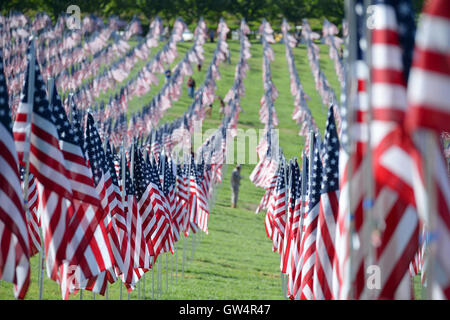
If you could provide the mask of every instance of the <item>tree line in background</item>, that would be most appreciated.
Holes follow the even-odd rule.
[[[93,0],[89,1],[85,0],[9,0],[0,2],[0,12],[5,15],[11,10],[17,10],[31,16],[40,11],[46,11],[55,22],[55,17],[66,11],[69,5],[79,5],[82,16],[91,13],[101,17],[115,15],[128,21],[135,15],[140,18],[144,28],[150,19],[158,15],[171,24],[180,15],[188,25],[196,22],[200,17],[204,17],[211,28],[215,28],[220,17],[226,18],[232,30],[238,28],[240,19],[245,18],[251,29],[256,30],[263,17],[273,22],[275,26],[280,25],[283,17],[295,25],[300,25],[303,18],[308,18],[313,29],[320,30],[324,16],[340,28],[344,14],[344,0]],[[425,0],[412,0],[417,13],[419,12]]]

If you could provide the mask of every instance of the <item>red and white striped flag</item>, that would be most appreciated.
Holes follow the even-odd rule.
[[[312,142],[312,147],[314,150],[312,162],[312,169],[310,173],[308,192],[308,204],[307,211],[304,223],[305,229],[301,241],[301,248],[299,264],[297,268],[297,272],[300,272],[300,300],[310,300],[314,299],[313,287],[314,285],[314,270],[316,251],[316,240],[321,193],[320,195],[322,176],[322,162],[320,156],[320,149],[314,138]]]
[[[316,250],[313,287],[314,299],[319,300],[330,300],[335,298],[332,293],[333,265],[335,254],[335,248],[334,244],[335,238],[336,223],[339,205],[339,173],[338,169],[339,155],[339,144],[336,125],[334,118],[334,106],[330,106],[328,113],[328,117],[324,137],[323,148],[325,151],[322,178],[319,213],[317,225],[316,246]]]
[[[71,262],[81,256],[67,255],[68,236],[70,219],[74,214],[74,207],[72,201],[73,196],[70,184],[70,176],[65,166],[64,157],[59,145],[59,136],[55,125],[51,118],[50,110],[44,83],[41,76],[38,63],[34,57],[34,46],[32,42],[28,50],[28,65],[27,74],[22,92],[22,97],[14,127],[14,135],[19,157],[23,160],[29,157],[29,165],[30,171],[37,180],[39,200],[38,210],[40,215],[46,258],[47,274],[53,281],[60,281],[59,269],[65,260]],[[29,72],[34,72],[34,76],[28,76]],[[31,141],[28,147],[26,141]],[[75,252],[74,248],[70,248]]]
[[[19,299],[24,299],[27,292],[30,280],[29,245],[29,238],[25,213],[23,202],[23,198],[18,169],[18,160],[12,132],[12,126],[7,89],[3,68],[3,53],[0,48],[0,237],[1,241],[0,246],[0,279],[14,284],[14,296]]]
[[[427,232],[429,251],[425,255],[425,272],[428,276],[431,272],[431,279],[426,279],[426,284],[429,289],[429,299],[450,299],[450,182],[446,165],[439,144],[439,136],[442,131],[450,132],[450,105],[448,97],[448,89],[450,85],[450,3],[445,0],[430,0],[425,3],[419,22],[416,38],[412,67],[409,77],[407,96],[408,100],[408,106],[406,118],[406,126],[414,141],[415,147],[418,151],[414,170],[415,174],[414,193],[420,218],[424,225]],[[430,176],[431,186],[425,183],[424,171]],[[427,208],[427,202],[435,205]],[[428,161],[430,170],[425,169]]]
[[[374,186],[374,204],[371,212],[374,228],[369,234],[374,237],[374,232],[379,232],[379,239],[367,245],[373,246],[373,252],[367,255],[368,261],[377,266],[381,275],[379,289],[365,285],[361,297],[367,299],[412,299],[411,283],[409,275],[409,265],[418,249],[419,239],[419,223],[412,193],[411,171],[412,157],[407,153],[410,140],[403,129],[403,123],[407,106],[406,99],[406,81],[409,70],[413,44],[414,16],[410,1],[397,2],[389,0],[378,0],[372,7],[371,51],[371,106],[373,118],[371,124],[371,146],[373,150]]]
[[[87,279],[95,277],[107,269],[111,269],[114,263],[114,259],[111,250],[111,245],[107,236],[104,221],[107,213],[103,210],[98,191],[94,183],[93,173],[89,168],[77,137],[69,122],[65,111],[54,86],[52,94],[50,118],[53,122],[58,133],[59,139],[59,143],[64,159],[64,164],[68,172],[73,196],[73,202],[75,210],[70,222],[70,232],[68,235],[69,247],[77,248],[73,254],[82,256],[75,265],[78,267],[74,271],[79,273],[79,285],[82,285]],[[68,296],[63,292],[64,298],[67,300]],[[69,292],[76,288],[68,288]]]

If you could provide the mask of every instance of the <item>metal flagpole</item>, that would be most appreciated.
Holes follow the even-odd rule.
[[[290,170],[291,166],[293,162],[292,159],[289,162],[289,174],[287,169],[285,172],[285,176],[288,178],[286,180],[288,184],[287,185],[291,186],[292,184],[292,176]],[[284,275],[283,273],[284,279],[284,299],[287,299],[288,275],[286,272]],[[288,210],[288,205],[289,207],[288,200],[288,194],[286,191],[286,213]],[[294,192],[294,190],[291,190],[289,186],[289,188],[290,192]]]
[[[191,241],[190,254],[190,258],[188,260],[188,264],[192,263],[194,250],[194,243],[197,236],[196,232],[195,234],[194,232],[192,235]]]
[[[172,288],[173,286],[173,262],[174,258],[172,253],[170,256],[171,273],[170,277],[171,279],[170,284]],[[174,251],[176,251],[176,243],[174,243]]]
[[[178,275],[178,256],[177,254],[179,245],[176,245],[175,248],[175,285],[177,285]],[[182,237],[182,235],[179,236]]]
[[[158,286],[157,298],[159,299],[160,295],[161,297],[162,285],[162,265],[161,260],[163,258],[161,258],[159,259],[158,260],[158,283],[157,288]]]
[[[152,300],[156,299],[155,298],[155,294],[154,296],[155,290],[155,274],[154,270],[156,266],[156,263],[154,255],[152,258],[152,268],[151,266],[152,272]],[[149,159],[154,156],[154,155],[150,148],[150,150]],[[153,139],[153,135],[152,133],[151,143],[150,141],[150,146],[152,145]]]
[[[163,290],[162,287],[162,261],[161,263],[162,256],[159,260],[158,267],[158,297],[160,296]],[[165,158],[164,147],[160,155],[161,167],[162,179],[162,183],[161,185],[164,189],[165,177],[164,173],[165,169]]]
[[[426,204],[425,217],[427,221],[425,225],[426,230],[425,235],[427,243],[425,249],[425,264],[422,272],[426,271],[425,293],[426,293],[426,299],[433,299],[434,277],[435,277],[434,264],[434,257],[436,254],[436,239],[437,235],[436,220],[435,216],[437,215],[437,199],[436,188],[434,178],[435,151],[440,149],[434,138],[434,133],[429,131],[424,133],[424,139],[425,151],[424,162],[423,164],[425,185],[427,190],[425,202]]]
[[[125,174],[125,163],[126,159],[124,142],[124,138],[123,137],[121,148],[122,161],[121,165],[122,169],[122,204],[125,211],[126,206],[126,202],[125,199],[126,195],[125,184],[126,175]],[[122,300],[123,296],[123,291],[122,278],[120,278],[120,300]]]
[[[288,188],[287,181],[287,173],[288,167],[286,163],[286,160],[283,156],[283,161],[282,163],[284,167],[284,176],[285,194],[285,210],[287,209],[287,205],[286,207],[287,201],[287,192]],[[280,274],[281,284],[282,294],[283,298],[286,298],[285,293],[285,286],[284,275],[282,271],[283,270],[280,270]]]
[[[34,100],[35,74],[35,43],[34,36],[30,36],[30,42],[31,40],[30,49],[31,53],[30,62],[28,73],[28,99],[27,103],[29,107],[27,111],[27,124],[26,128],[30,127],[29,128],[30,132],[26,136],[26,143],[25,145],[28,149],[28,156],[24,159],[25,163],[25,170],[23,184],[24,182],[24,205],[27,219],[30,219],[30,214],[28,206],[28,200],[29,178],[29,161],[31,130],[31,119],[33,110]],[[38,276],[40,287],[40,300],[42,300],[40,274],[42,273],[40,269],[41,267],[39,262],[39,271]],[[44,249],[44,243],[42,240],[41,250],[45,250]],[[39,253],[39,261],[41,261],[41,251]],[[24,157],[26,154],[24,152]]]
[[[169,252],[166,252],[166,266],[165,270],[166,278],[166,294],[168,291],[168,278],[169,274],[168,270],[169,272],[168,263],[168,258]]]
[[[155,286],[154,275],[154,270],[156,265],[155,261],[153,261],[152,270],[152,300],[154,300],[154,293],[155,289],[154,291],[155,287],[154,289]]]
[[[40,273],[39,282],[39,300],[42,300],[43,294],[43,286],[44,268],[45,250],[44,242],[42,240],[42,246],[41,248],[42,252],[42,256],[39,262]],[[42,231],[41,234],[42,236]]]
[[[373,115],[371,82],[372,72],[371,67],[372,59],[371,30],[368,26],[368,23],[365,23],[367,44],[366,55],[366,59],[368,67],[368,74],[366,87],[367,97],[369,103],[366,115],[367,129],[367,146],[366,157],[367,161],[365,169],[366,181],[366,195],[363,201],[363,205],[364,219],[369,219],[370,227],[370,232],[363,241],[368,247],[368,251],[367,256],[368,260],[367,265],[371,265],[375,263],[375,246],[372,239],[379,237],[381,218],[379,210],[375,210],[374,204],[375,198],[375,188],[376,186],[373,169],[372,132],[372,125]],[[364,0],[364,10],[368,15],[369,13],[370,0]],[[368,290],[369,299],[374,299],[376,296],[376,290]]]
[[[349,212],[347,213],[348,232],[347,246],[348,250],[348,261],[345,272],[346,275],[344,279],[343,288],[348,290],[348,298],[353,300],[353,259],[355,220],[353,209],[353,201],[352,197],[354,161],[354,146],[352,132],[353,119],[354,115],[353,100],[356,96],[357,88],[355,84],[358,83],[352,79],[356,79],[356,67],[355,62],[357,58],[356,56],[357,42],[357,30],[355,18],[355,0],[347,0],[345,6],[348,24],[348,35],[346,40],[348,49],[347,64],[348,71],[346,73],[346,101],[348,129],[348,153],[347,178],[348,202]]]
[[[175,277],[175,285],[177,285],[178,273],[178,256],[177,254],[179,245],[175,244],[175,268],[176,272]],[[176,164],[177,162],[177,169],[179,164],[179,159],[178,154],[177,152]],[[180,237],[182,237],[182,234],[180,234]],[[181,230],[180,231],[181,233]]]
[[[146,299],[145,295],[145,291],[146,277],[146,273],[144,273],[143,278],[143,283],[142,287],[143,293],[142,291],[143,299],[144,300]]]
[[[131,181],[134,185],[134,164],[135,158],[134,160],[135,143],[134,138],[133,138],[131,146],[130,163],[130,175]],[[138,284],[138,300],[140,300],[141,290],[141,282],[139,279]],[[128,291],[128,301],[130,298],[130,294]]]
[[[185,238],[186,236],[183,232],[182,239],[182,246],[183,250],[182,259],[182,278],[184,279],[185,263],[186,258],[185,255]]]
[[[301,244],[303,234],[304,216],[304,210],[305,210],[304,206],[306,195],[306,191],[307,183],[306,185],[307,173],[308,169],[306,165],[306,155],[303,150],[302,176],[302,179],[300,201],[300,218],[298,230],[298,237],[299,241],[297,242],[300,246]],[[310,132],[310,136],[311,138],[311,134]],[[299,246],[298,251],[300,248]]]

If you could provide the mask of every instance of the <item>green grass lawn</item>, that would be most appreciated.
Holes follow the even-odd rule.
[[[158,268],[162,270],[161,276],[162,280],[160,299],[282,299],[279,263],[279,254],[272,252],[272,241],[266,237],[264,225],[264,213],[254,214],[255,210],[263,194],[263,190],[254,186],[248,178],[255,164],[243,164],[242,169],[243,178],[237,209],[230,209],[231,192],[229,179],[232,167],[225,170],[224,180],[217,190],[215,204],[209,218],[209,235],[202,234],[195,239],[197,245],[191,261],[192,237],[185,239],[185,254],[190,260],[185,267],[184,278],[182,273],[183,246],[181,240],[176,246],[177,254],[167,259],[169,272],[167,276],[169,285],[166,290],[166,254],[160,257],[162,263],[156,265],[153,279],[151,270],[145,275],[145,295],[147,300],[157,296]],[[271,65],[274,84],[279,91],[279,96],[274,102],[279,121],[280,144],[287,159],[299,157],[305,140],[298,135],[299,127],[291,118],[293,109],[293,98],[290,93],[289,76],[284,44],[273,44],[275,59]],[[251,47],[250,70],[244,82],[246,94],[240,101],[244,111],[240,114],[238,128],[264,128],[259,121],[259,101],[263,94],[262,69],[262,47],[258,42],[254,42]],[[308,103],[317,124],[323,133],[325,127],[327,106],[322,106],[307,59],[305,45],[293,50],[300,78],[306,92],[312,98]],[[220,65],[221,78],[218,82],[217,94],[223,97],[233,85],[235,68],[239,56],[239,42],[229,41],[231,52],[231,66],[225,62]],[[321,66],[338,97],[340,90],[332,61],[328,57],[328,47],[321,45]],[[160,123],[175,119],[184,113],[192,101],[187,95],[185,86],[182,97],[168,111]],[[197,89],[203,81],[217,43],[205,43],[205,59],[201,73],[193,66]],[[160,84],[143,97],[133,99],[129,106],[129,112],[137,110],[150,101],[162,86],[164,79],[160,74]],[[26,299],[38,299],[37,268],[37,255],[31,259],[31,284]],[[61,299],[58,285],[45,277],[44,286],[44,299]],[[214,104],[212,118],[206,118],[202,130],[218,127],[220,122],[218,102]],[[0,299],[13,299],[12,286],[8,283],[0,282]],[[109,288],[109,299],[119,299],[120,285],[118,281]],[[174,64],[182,58],[193,43],[178,43],[179,54]],[[93,293],[85,291],[82,299],[93,299]],[[130,295],[130,299],[137,299],[138,294],[136,289]],[[420,294],[420,283],[415,281],[416,293]],[[146,62],[141,62],[132,71],[136,72]],[[245,154],[256,152],[247,148]],[[80,299],[79,293],[70,299]],[[124,289],[123,296],[127,300],[127,294]],[[151,52],[156,53],[162,45]],[[105,299],[97,295],[96,299]]]

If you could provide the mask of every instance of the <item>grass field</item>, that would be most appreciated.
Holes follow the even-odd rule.
[[[217,191],[215,204],[209,217],[209,234],[199,236],[194,240],[197,244],[192,261],[192,237],[185,239],[185,254],[190,260],[185,269],[184,278],[181,271],[183,252],[182,242],[177,242],[177,255],[170,258],[163,255],[152,276],[152,270],[147,273],[145,279],[145,293],[146,299],[156,298],[158,267],[162,270],[161,276],[162,280],[160,299],[282,299],[279,265],[279,255],[272,252],[272,244],[266,235],[264,225],[264,213],[256,214],[254,212],[263,194],[263,190],[254,186],[248,178],[255,164],[244,164],[242,171],[243,177],[237,210],[230,208],[231,191],[229,179],[232,167],[228,167],[222,184]],[[280,144],[287,159],[300,156],[303,145],[303,138],[298,135],[299,127],[291,118],[293,108],[293,99],[290,93],[288,68],[285,56],[285,44],[273,44],[275,59],[271,65],[273,80],[280,93],[274,104],[279,120]],[[241,101],[244,112],[240,114],[238,128],[246,129],[264,127],[259,121],[259,101],[263,94],[262,71],[262,46],[256,42],[251,46],[250,70],[244,82],[246,94]],[[305,45],[293,49],[300,78],[306,92],[312,98],[308,103],[317,124],[323,133],[325,127],[327,106],[322,106],[307,59]],[[217,94],[223,97],[233,84],[235,67],[239,57],[239,42],[229,41],[231,52],[231,65],[224,63],[220,65],[221,80],[217,82],[218,87]],[[321,52],[321,67],[338,97],[340,90],[332,62],[328,57],[328,48],[320,44]],[[161,122],[169,121],[179,116],[185,111],[192,101],[187,95],[187,91],[183,87],[183,96],[167,113]],[[205,59],[202,72],[197,72],[196,66],[193,66],[197,87],[202,83],[216,44],[205,43]],[[31,285],[26,299],[38,299],[37,268],[37,255],[31,259],[32,264]],[[129,107],[132,112],[148,102],[163,84],[164,78],[160,75],[160,84],[154,87],[148,95],[133,100]],[[44,286],[44,299],[61,299],[58,285],[45,277]],[[203,129],[217,128],[220,122],[218,102],[213,107],[213,117],[205,119]],[[0,299],[13,299],[12,285],[2,282],[0,286]],[[119,299],[120,286],[118,281],[109,288],[109,299]],[[175,63],[181,59],[192,43],[178,43],[179,55]],[[168,277],[169,286],[166,291],[166,261],[170,271]],[[93,299],[93,293],[85,291],[82,299]],[[139,295],[136,290],[130,294],[130,299],[136,299]],[[133,69],[135,73],[144,63],[143,61]],[[420,284],[416,282],[416,292],[420,291]],[[79,293],[70,299],[80,299]],[[123,296],[127,300],[127,294],[124,289]],[[256,151],[247,149],[246,154]],[[97,295],[96,299],[105,299]]]

